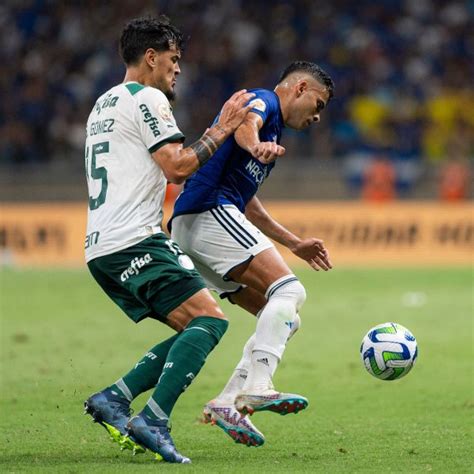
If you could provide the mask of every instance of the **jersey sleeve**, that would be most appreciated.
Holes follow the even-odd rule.
[[[139,130],[143,141],[150,153],[154,152],[166,144],[184,141],[185,136],[180,130],[177,125],[169,102],[165,95],[160,91],[151,87],[146,87],[137,94],[137,105],[138,109],[136,115],[138,122]]]
[[[257,95],[249,101],[249,105],[253,106],[250,112],[256,113],[262,117],[264,124],[267,119],[275,110],[275,99],[271,94],[267,94],[265,90],[253,90],[249,92],[253,92]]]

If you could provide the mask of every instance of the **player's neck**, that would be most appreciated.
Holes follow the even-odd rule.
[[[288,117],[288,109],[289,97],[290,99],[288,92],[286,88],[283,88],[278,85],[277,85],[274,90],[279,99],[281,112],[282,114],[283,122],[286,124]]]
[[[128,67],[124,78],[123,83],[132,82],[136,82],[145,86],[150,86],[151,84],[150,79],[148,74],[138,67]]]

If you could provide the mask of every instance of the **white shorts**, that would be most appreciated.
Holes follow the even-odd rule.
[[[209,289],[216,291],[221,297],[225,297],[244,286],[229,279],[228,273],[237,266],[252,259],[256,255],[269,248],[274,247],[273,243],[259,230],[233,205],[219,205],[219,206],[203,213],[182,215],[173,219],[171,237],[177,243],[183,251],[191,257],[198,271],[204,279]]]

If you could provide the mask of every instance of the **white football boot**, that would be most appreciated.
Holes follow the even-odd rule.
[[[264,435],[253,425],[248,416],[241,415],[236,409],[232,402],[221,402],[217,400],[212,400],[204,406],[203,414],[205,423],[209,423],[217,425],[237,443],[244,444],[248,446],[262,446],[265,440]]]

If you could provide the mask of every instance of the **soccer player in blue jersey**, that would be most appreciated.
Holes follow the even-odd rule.
[[[266,211],[256,195],[259,187],[275,165],[275,160],[285,154],[285,149],[279,144],[283,127],[301,130],[320,120],[320,115],[333,94],[334,85],[330,77],[318,66],[312,62],[296,61],[286,68],[274,90],[253,89],[252,109],[234,134],[228,138],[214,156],[211,166],[206,164],[187,180],[183,191],[177,199],[171,223],[172,237],[192,259],[209,287],[258,317],[256,331],[245,345],[242,358],[223,391],[204,407],[205,420],[216,423],[237,442],[257,446],[263,444],[264,436],[251,422],[247,414],[267,410],[282,414],[293,413],[306,408],[308,401],[304,396],[276,391],[271,380],[283,353],[287,341],[299,326],[299,312],[306,298],[305,289],[284,261],[270,239],[287,247],[296,255],[310,264],[315,270],[332,268],[328,253],[322,241],[316,238],[301,239],[273,219]]]

